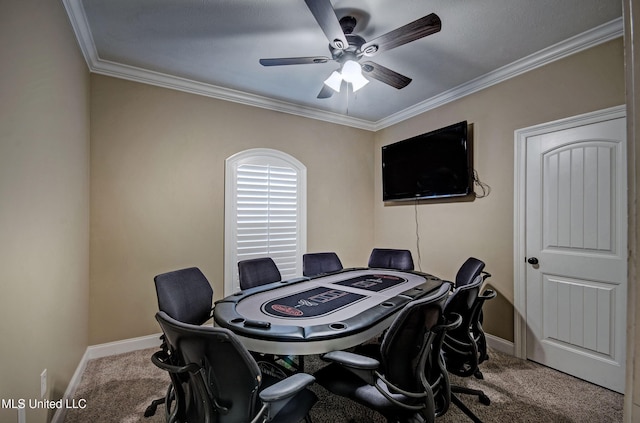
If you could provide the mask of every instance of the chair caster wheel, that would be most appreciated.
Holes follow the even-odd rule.
[[[489,397],[486,395],[482,395],[478,397],[480,398],[479,399],[480,403],[487,406],[490,405],[491,402]]]
[[[156,405],[152,405],[148,407],[147,408],[144,413],[144,417],[150,417],[154,415],[156,411],[157,408]]]

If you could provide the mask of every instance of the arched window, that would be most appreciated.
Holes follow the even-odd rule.
[[[274,260],[282,275],[283,280],[302,275],[302,255],[306,249],[306,167],[294,157],[280,151],[269,149],[251,149],[236,154],[226,159],[225,199],[225,296],[239,290],[237,261],[261,257],[270,257]]]

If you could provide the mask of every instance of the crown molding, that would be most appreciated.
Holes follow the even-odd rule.
[[[62,0],[71,24],[90,72],[94,73],[186,92],[271,110],[334,123],[366,130],[373,131],[375,126],[374,122],[325,111],[253,94],[195,81],[162,73],[100,59],[98,55],[81,0]]]
[[[418,115],[502,82],[576,53],[623,36],[623,18],[619,18],[532,54],[442,93],[376,122],[374,131],[388,127]]]
[[[99,59],[90,65],[90,70],[94,73],[162,87],[247,105],[334,123],[372,131],[374,130],[374,123],[369,121],[354,118],[335,113],[320,110],[270,98],[174,76],[140,68]]]
[[[81,0],[62,0],[69,19],[90,72],[186,92],[271,110],[371,131],[378,131],[496,84],[570,55],[622,36],[623,32],[622,18],[617,19],[552,46],[430,98],[383,119],[374,122],[355,118],[253,94],[195,81],[162,73],[100,59],[95,46]]]
[[[81,0],[61,0],[66,10],[68,17],[82,53],[88,66],[90,71],[92,71],[93,63],[98,62],[98,56],[94,41],[89,27],[88,22]]]

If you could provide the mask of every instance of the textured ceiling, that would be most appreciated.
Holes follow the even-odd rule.
[[[339,67],[335,61],[319,64],[264,67],[257,62],[261,58],[311,56],[330,56],[327,39],[304,2],[296,0],[63,0],[90,68],[94,72],[141,81],[225,99],[375,130],[532,68],[623,34],[620,0],[431,0],[336,0],[332,2],[338,18],[349,14],[358,19],[355,33],[369,40],[431,13],[435,13],[442,19],[442,31],[379,54],[374,61],[411,78],[412,83],[400,90],[374,80],[356,93],[343,90],[328,99],[316,99],[326,77]]]

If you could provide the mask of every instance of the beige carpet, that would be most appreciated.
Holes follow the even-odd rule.
[[[622,422],[623,396],[556,371],[491,350],[489,360],[481,365],[485,378],[480,381],[473,378],[458,379],[452,377],[452,383],[482,388],[492,401],[490,406],[481,405],[476,399],[462,395],[461,399],[485,422],[509,423],[520,422]],[[86,399],[86,409],[72,409],[67,412],[65,423],[105,422],[110,423],[131,423],[138,422],[155,423],[164,421],[164,407],[160,406],[155,416],[148,418],[143,417],[144,411],[152,399],[164,396],[168,383],[168,376],[151,363],[150,358],[155,349],[148,349],[90,361],[74,396],[75,400]],[[320,399],[312,411],[313,423],[345,423],[350,421],[359,423],[384,422],[383,418],[347,400],[330,396],[323,388],[314,385],[313,389]],[[471,422],[453,404],[445,415],[437,419],[438,423]],[[309,357],[306,362],[307,371],[311,372],[323,364],[316,357]]]

